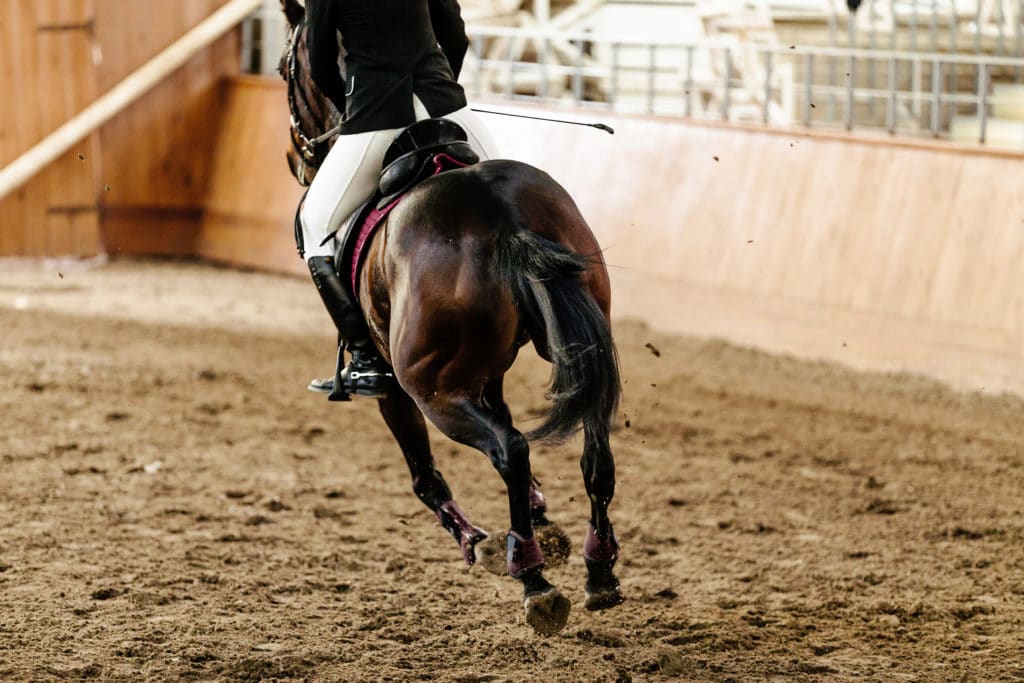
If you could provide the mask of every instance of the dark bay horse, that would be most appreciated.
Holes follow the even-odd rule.
[[[614,495],[615,470],[608,434],[620,394],[619,372],[609,321],[610,291],[608,275],[597,241],[568,193],[546,173],[522,163],[497,159],[440,174],[423,182],[407,195],[373,237],[357,284],[359,299],[379,350],[393,367],[400,390],[379,401],[380,412],[402,450],[412,475],[414,491],[458,542],[465,560],[471,565],[488,534],[471,523],[457,505],[431,454],[425,418],[451,439],[478,449],[489,458],[507,486],[511,529],[505,542],[508,573],[522,582],[527,622],[540,634],[554,634],[566,625],[571,603],[543,577],[544,559],[533,526],[545,523],[544,502],[531,473],[529,439],[564,439],[583,427],[581,467],[592,513],[583,551],[587,567],[586,608],[602,610],[624,600],[613,572],[619,549],[607,511]],[[325,152],[311,142],[324,135],[334,120],[330,107],[309,78],[304,39],[302,7],[293,0],[281,0],[294,31],[282,65],[292,107],[292,172],[308,181]],[[522,347],[531,342],[540,356],[552,364],[551,410],[542,424],[526,435],[517,430],[503,396],[503,379]]]

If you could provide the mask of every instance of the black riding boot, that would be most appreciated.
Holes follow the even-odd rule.
[[[311,381],[309,390],[330,394],[330,400],[350,401],[350,394],[375,398],[385,397],[393,380],[393,372],[380,356],[371,339],[369,330],[361,312],[342,283],[334,267],[333,259],[329,257],[311,257],[308,263],[313,280],[327,309],[352,357],[351,362],[343,367],[343,345],[339,344],[338,365],[334,377]]]

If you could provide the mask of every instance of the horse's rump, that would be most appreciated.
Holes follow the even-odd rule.
[[[520,345],[530,337],[541,355],[552,362],[551,411],[543,425],[527,435],[531,438],[563,438],[586,422],[596,429],[607,430],[620,393],[617,361],[607,318],[608,306],[607,274],[594,237],[567,192],[545,173],[526,164],[509,161],[490,161],[435,177],[417,188],[388,220],[389,262],[404,310],[391,312],[403,328],[409,328],[409,316],[414,316],[418,331],[414,340],[392,339],[391,350],[398,374],[402,364],[429,352],[440,377],[455,370],[441,362],[442,358],[472,359],[476,366],[459,368],[460,381],[472,376],[480,386],[500,377],[510,366]]]
[[[504,277],[513,284],[515,298],[532,338],[544,340],[547,359],[553,364],[552,381],[549,396],[553,403],[550,413],[543,424],[527,434],[527,438],[560,440],[567,437],[584,424],[594,430],[607,431],[621,394],[617,356],[609,324],[593,295],[583,285],[583,276],[592,265],[588,259],[527,230],[520,230],[506,236],[500,243],[495,266],[504,270]]]

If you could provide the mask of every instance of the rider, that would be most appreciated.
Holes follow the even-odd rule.
[[[482,159],[493,158],[493,142],[468,106],[465,94],[457,79],[469,44],[457,0],[306,0],[308,53],[313,81],[344,115],[341,133],[316,175],[300,211],[304,256],[320,295],[351,354],[351,361],[341,374],[344,389],[351,393],[375,398],[385,395],[391,380],[391,371],[376,349],[361,311],[341,282],[333,263],[334,244],[328,236],[373,194],[387,148],[400,130],[425,118],[440,117],[452,120],[466,130],[470,143]],[[309,388],[313,391],[332,393],[334,377],[311,381]],[[345,78],[339,70],[339,36],[344,52]]]

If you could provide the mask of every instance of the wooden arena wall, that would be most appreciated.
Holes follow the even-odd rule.
[[[1024,155],[929,144],[742,128],[594,114],[617,129],[614,137],[593,129],[488,116],[486,120],[504,153],[547,169],[571,191],[601,240],[613,278],[616,315],[644,319],[658,329],[711,336],[803,357],[836,360],[864,369],[912,371],[932,375],[965,389],[1024,392],[1024,194],[1018,190]],[[283,162],[287,125],[285,95],[279,82],[247,78],[234,83],[227,98],[203,225],[196,242],[202,255],[241,265],[304,273],[291,236],[294,212],[300,193]],[[670,359],[675,368],[686,359]]]
[[[232,84],[226,98],[220,136],[216,147],[202,226],[196,241],[197,253],[208,258],[234,264],[309,275],[303,262],[297,255],[294,234],[294,215],[304,191],[289,173],[285,155],[289,145],[289,114],[284,82],[252,76],[237,79]]]
[[[93,0],[3,0],[0,9],[0,166],[6,165],[94,100],[97,95],[96,73],[93,64],[93,39],[91,33],[95,18]],[[43,256],[59,254],[82,256],[95,254],[99,247],[97,198],[100,187],[100,160],[98,156],[98,134],[82,141],[78,152],[58,161],[13,194],[0,201],[0,256]]]
[[[0,256],[85,256],[101,253],[191,253],[199,225],[226,77],[238,75],[240,58],[237,35],[229,35],[201,54],[12,195],[0,201]],[[172,2],[127,2],[123,0],[4,0],[0,5],[0,92],[0,166],[8,164],[220,7],[227,0],[176,0]]]

